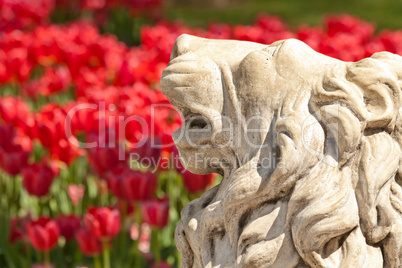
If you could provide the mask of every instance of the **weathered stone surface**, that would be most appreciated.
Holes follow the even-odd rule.
[[[169,66],[165,70],[161,81],[162,89],[172,103],[182,112],[185,123],[173,136],[177,145],[183,165],[192,172],[202,174],[217,172],[224,176],[221,183],[187,205],[182,212],[182,220],[176,230],[176,244],[183,256],[182,267],[402,267],[402,167],[401,162],[402,124],[401,109],[402,57],[384,51],[357,62],[344,62],[319,54],[302,42],[295,40],[278,41],[268,46],[249,42],[213,40],[183,35],[176,41]]]

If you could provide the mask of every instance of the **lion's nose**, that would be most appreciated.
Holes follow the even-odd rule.
[[[182,34],[177,38],[171,53],[170,61],[171,60],[189,51],[190,49],[190,45],[191,41],[195,39],[196,37],[186,34]]]

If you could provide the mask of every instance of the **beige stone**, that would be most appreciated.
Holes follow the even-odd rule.
[[[183,257],[182,267],[402,267],[402,167],[401,163],[402,125],[401,109],[402,57],[384,51],[357,62],[345,62],[317,53],[302,42],[290,39],[276,42],[268,46],[249,42],[205,39],[182,34],[176,41],[169,66],[164,71],[160,86],[170,101],[182,114],[184,121],[183,126],[173,134],[183,165],[192,172],[200,174],[215,172],[223,176],[222,182],[185,206],[181,214],[182,219],[176,230],[176,244]]]

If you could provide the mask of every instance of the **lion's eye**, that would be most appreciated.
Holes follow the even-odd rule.
[[[189,127],[193,129],[202,129],[208,126],[208,122],[204,117],[200,116],[197,116],[195,117],[190,118],[189,123],[190,123]]]

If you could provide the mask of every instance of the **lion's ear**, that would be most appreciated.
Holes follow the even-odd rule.
[[[400,104],[400,88],[397,82],[397,76],[386,62],[373,58],[367,58],[353,64],[348,68],[347,79],[355,83],[360,87],[367,112],[367,129],[386,129],[391,130],[394,128],[396,116],[396,112]]]
[[[395,85],[380,82],[380,83],[371,85],[364,89],[364,98],[369,115],[367,122],[367,128],[384,128],[384,127],[392,129],[395,122],[396,115],[395,111],[397,110],[396,107],[399,97],[395,94],[397,91],[393,89]]]

